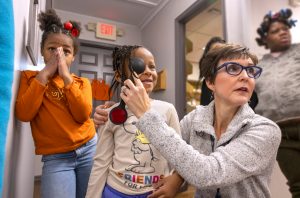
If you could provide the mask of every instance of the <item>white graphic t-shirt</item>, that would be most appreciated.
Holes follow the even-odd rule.
[[[124,124],[120,125],[115,125],[108,121],[103,127],[98,130],[99,140],[95,157],[94,164],[90,178],[87,197],[101,197],[103,189],[106,183],[113,188],[120,192],[131,195],[142,194],[153,190],[152,185],[170,174],[171,169],[168,163],[159,152],[158,150],[154,148],[143,133],[136,128],[135,123],[137,122],[137,118],[126,108],[128,114],[128,118]],[[157,100],[152,100],[151,104],[151,108],[161,113],[161,115],[165,118],[165,122],[179,133],[180,131],[180,127],[177,113],[173,105],[169,103]],[[119,104],[115,104],[112,108]]]

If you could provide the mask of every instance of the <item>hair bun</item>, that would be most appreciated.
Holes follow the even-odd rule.
[[[56,13],[54,9],[50,9],[45,12],[41,12],[38,17],[38,20],[40,24],[40,26],[39,26],[42,31],[46,31],[53,28],[55,26],[59,27],[60,28],[62,27],[62,23],[60,19]]]
[[[286,9],[282,9],[280,10],[281,16],[287,19],[292,16],[292,10],[288,8]]]

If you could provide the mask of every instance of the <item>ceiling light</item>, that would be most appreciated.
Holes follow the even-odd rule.
[[[159,5],[159,4],[161,0],[127,0],[127,1],[135,3],[144,5],[149,6],[155,7],[155,6]]]

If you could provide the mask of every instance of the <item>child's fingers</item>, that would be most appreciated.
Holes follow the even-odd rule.
[[[63,56],[65,54],[63,52],[63,48],[62,47],[58,47],[57,49],[60,56]]]
[[[106,108],[105,109],[110,107],[114,105],[116,103],[113,101],[107,101],[104,103],[104,107],[102,108]],[[101,106],[101,105],[100,104],[100,106]]]
[[[102,125],[103,125],[107,122],[108,118],[108,113],[104,110],[102,108],[101,112],[98,108],[98,111],[94,113],[94,117],[93,120],[96,127]]]
[[[105,109],[109,108],[104,105],[98,105],[100,106],[96,107],[95,112],[96,113],[103,116],[107,116],[108,114],[106,110]]]
[[[96,129],[98,129],[100,125],[98,124],[96,124],[94,123]]]
[[[102,104],[104,105],[99,105],[96,109],[102,110],[108,108],[106,104]]]

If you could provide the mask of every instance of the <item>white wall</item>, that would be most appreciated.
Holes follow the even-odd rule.
[[[142,31],[142,41],[145,47],[152,51],[156,59],[156,63],[158,67],[158,71],[163,68],[167,69],[166,70],[167,76],[167,90],[153,93],[153,97],[173,103],[175,105],[175,67],[175,19],[186,10],[189,6],[193,4],[196,0],[172,0],[154,17],[152,21],[145,26]]]
[[[226,40],[230,43],[238,43],[243,41],[243,29],[246,27],[242,25],[243,23],[243,17],[240,17],[243,15],[242,12],[241,8],[243,7],[243,2],[245,1],[237,0],[226,0],[223,2],[225,2],[224,6],[225,8],[225,12],[226,30],[227,28],[226,37],[227,37]]]
[[[30,59],[26,51],[25,46],[27,41],[28,29],[29,24],[28,24],[30,0],[18,1],[20,0],[13,0],[14,11],[15,43],[15,58],[14,63],[15,67],[13,84],[12,89],[12,98],[10,110],[11,111],[7,134],[6,147],[5,172],[4,183],[2,197],[18,198],[25,197],[33,197],[34,166],[34,148],[29,123],[23,123],[16,120],[14,114],[14,105],[19,82],[19,69],[24,67],[25,68],[32,64]],[[40,3],[41,7],[44,7],[43,2]]]
[[[141,33],[140,29],[136,26],[117,22],[105,19],[92,17],[64,11],[62,10],[56,10],[58,15],[60,16],[63,22],[69,20],[74,20],[80,22],[82,27],[82,31],[80,37],[78,38],[85,40],[98,42],[116,45],[131,45],[135,44],[137,45],[141,45]],[[117,28],[123,29],[125,33],[123,37],[117,37],[117,41],[112,41],[103,39],[99,39],[95,37],[96,33],[92,31],[88,31],[85,26],[89,23],[96,23],[98,22],[104,22],[114,24],[118,27]]]

